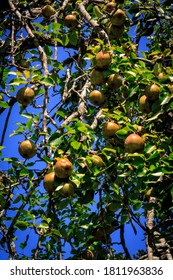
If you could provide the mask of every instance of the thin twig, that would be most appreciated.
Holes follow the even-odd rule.
[[[124,233],[124,225],[121,225],[120,228],[120,234],[121,244],[123,248],[126,255],[126,259],[131,260],[132,259],[130,254],[128,250],[125,242]]]
[[[8,125],[9,120],[12,110],[13,107],[10,107],[6,118],[3,131],[1,139],[1,141],[0,145],[3,146],[3,144],[6,132]]]

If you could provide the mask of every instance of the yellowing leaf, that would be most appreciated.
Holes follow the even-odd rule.
[[[26,79],[30,78],[30,72],[31,71],[25,70],[23,72],[26,78]]]

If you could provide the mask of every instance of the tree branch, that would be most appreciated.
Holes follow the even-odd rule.
[[[146,225],[149,231],[147,235],[146,244],[147,244],[148,258],[149,260],[153,260],[153,245],[152,247],[153,242],[152,241],[153,237],[153,233],[154,219],[155,213],[154,208],[152,209],[147,211],[147,216]],[[155,204],[156,202],[156,198],[154,197],[150,197],[149,202],[151,204]]]

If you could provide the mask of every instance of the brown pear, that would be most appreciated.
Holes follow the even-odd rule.
[[[104,76],[104,72],[102,71],[98,71],[100,70],[93,69],[90,75],[91,84],[94,85],[99,85],[97,86],[105,84],[106,80]]]
[[[56,177],[55,172],[49,172],[51,173],[47,173],[44,178],[43,183],[44,189],[49,193],[50,193],[54,192],[55,188],[55,181]]]
[[[92,165],[98,167],[98,168],[103,166],[103,160],[100,156],[96,155],[92,155],[91,159],[92,163]]]
[[[71,183],[65,183],[61,189],[59,190],[62,195],[66,197],[73,196],[74,192],[74,185]]]
[[[139,110],[144,113],[149,113],[151,110],[149,101],[146,95],[142,95],[139,100]]]
[[[73,166],[71,162],[70,162],[68,158],[59,158],[58,160],[57,158],[56,164],[55,162],[54,169],[55,173],[58,178],[66,178],[70,176],[71,176],[73,170]]]
[[[67,27],[72,28],[76,27],[77,23],[78,23],[77,20],[76,15],[74,14],[70,14],[66,16],[65,19],[65,24]]]
[[[122,84],[122,77],[118,74],[111,74],[108,78],[107,83],[109,88],[114,89],[118,89]]]
[[[170,93],[173,94],[173,83],[170,83],[168,86]]]
[[[89,99],[92,104],[96,106],[99,106],[103,104],[105,100],[105,97],[103,93],[97,90],[92,90],[94,91],[90,92]]]
[[[117,9],[117,10],[112,16],[110,19],[111,23],[116,26],[122,26],[124,23],[126,16],[125,12],[121,9]]]
[[[21,142],[18,148],[19,153],[23,158],[28,159],[29,159],[35,156],[37,151],[36,145],[30,140],[23,140],[25,141]]]
[[[115,136],[115,134],[120,128],[120,126],[114,122],[112,121],[108,121],[103,125],[102,132],[103,130],[103,135],[106,139],[107,138]]]
[[[99,68],[108,68],[110,64],[112,59],[111,60],[111,56],[109,52],[105,51],[102,51],[98,52],[95,58],[96,66]]]
[[[145,90],[145,95],[147,96],[148,100],[152,100],[153,101],[159,98],[160,91],[160,87],[154,83],[152,84],[147,86]]]
[[[48,19],[56,13],[55,9],[53,7],[49,5],[45,5],[42,9],[42,13],[43,17],[46,17],[44,18]]]
[[[139,152],[143,150],[144,146],[144,141],[142,137],[135,133],[130,134],[127,138],[126,138],[124,143],[125,149],[126,152],[131,153]]]
[[[110,2],[105,5],[105,10],[109,13],[110,13],[115,9],[116,5],[114,2]]]
[[[123,25],[121,26],[116,26],[110,23],[109,25],[108,23],[107,31],[110,39],[120,40],[122,38],[124,30],[124,26]]]
[[[82,254],[82,259],[89,260],[93,260],[94,259],[94,255],[92,251],[91,250],[87,248]]]
[[[33,100],[35,95],[34,90],[28,87],[24,87],[22,88],[17,92],[16,96],[16,100],[21,104],[24,106],[26,106],[30,104],[30,102],[31,104]]]

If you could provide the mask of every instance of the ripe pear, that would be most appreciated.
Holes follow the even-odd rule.
[[[168,86],[170,93],[173,94],[173,83],[170,83]]]
[[[55,173],[58,178],[66,178],[70,176],[71,176],[71,175],[73,171],[73,166],[71,162],[70,162],[68,158],[59,158],[58,160],[57,158],[56,164],[55,162],[54,169]]]
[[[154,83],[152,84],[147,86],[145,90],[145,95],[147,96],[148,100],[152,100],[153,101],[159,98],[160,91],[160,87]]]
[[[104,51],[100,50],[102,51],[98,52],[95,58],[96,66],[99,68],[108,68],[110,64],[112,59],[110,53],[106,51]]]
[[[30,102],[31,104],[33,100],[35,95],[34,90],[28,87],[24,87],[22,88],[17,92],[16,99],[18,102],[24,106],[26,106],[30,104]]]
[[[121,9],[117,9],[117,11],[111,16],[110,20],[113,25],[118,26],[122,26],[124,23],[126,16],[125,12]]]
[[[55,182],[56,176],[54,170],[53,172],[47,173],[44,178],[43,184],[44,188],[48,193],[52,193],[55,189]]]
[[[77,20],[76,15],[74,14],[70,14],[66,16],[65,19],[65,24],[67,27],[72,28],[76,27],[77,23],[78,23]]]
[[[146,95],[142,95],[139,100],[139,110],[144,113],[149,113],[151,110],[149,101]]]
[[[116,5],[114,2],[110,2],[105,5],[105,10],[109,13],[110,13],[115,9]]]
[[[123,25],[121,26],[116,26],[110,23],[109,25],[108,23],[107,30],[108,34],[110,39],[120,40],[122,38],[124,30],[124,26]]]
[[[98,168],[103,166],[103,161],[101,157],[97,155],[92,155],[91,159],[93,166],[99,167]]]
[[[103,104],[105,100],[105,97],[103,93],[97,90],[92,90],[94,91],[90,92],[89,99],[92,104],[96,106],[99,106]]]
[[[103,125],[102,132],[103,130],[103,135],[106,139],[107,138],[115,136],[115,134],[120,128],[120,126],[114,122],[112,121],[108,121]]]
[[[45,5],[42,9],[42,13],[43,17],[46,17],[44,18],[48,19],[56,13],[55,9],[53,7],[49,5]]]
[[[143,150],[144,146],[144,141],[142,137],[135,133],[133,133],[129,135],[125,140],[124,144],[126,152],[131,153],[139,152]]]
[[[157,75],[158,79],[164,79],[165,78],[165,74],[162,72],[161,72]]]
[[[73,196],[74,192],[74,185],[71,183],[65,183],[61,189],[59,190],[62,195],[66,197]]]
[[[37,151],[36,145],[30,140],[23,140],[25,141],[21,142],[18,148],[19,153],[23,158],[28,159],[29,159],[35,156]]]
[[[94,254],[91,250],[87,248],[82,254],[82,259],[89,260],[93,260],[94,258]]]
[[[122,84],[122,77],[118,74],[112,74],[108,77],[107,84],[108,82],[108,87],[112,89],[118,89]]]
[[[106,80],[104,76],[104,72],[102,71],[98,71],[100,70],[93,69],[90,75],[91,84],[94,85],[101,85],[105,84]]]

